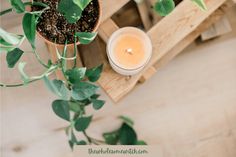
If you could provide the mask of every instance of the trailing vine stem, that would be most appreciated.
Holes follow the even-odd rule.
[[[86,115],[85,109],[89,104],[96,110],[101,109],[106,101],[98,99],[100,95],[96,93],[99,87],[94,84],[101,76],[103,65],[89,69],[85,67],[80,68],[76,67],[77,50],[76,41],[79,40],[80,44],[88,44],[96,37],[97,33],[85,32],[75,32],[74,47],[74,57],[67,57],[67,41],[66,41],[62,55],[61,55],[56,47],[58,59],[54,65],[50,59],[47,65],[37,52],[35,46],[35,25],[33,25],[33,30],[29,29],[32,24],[32,19],[37,25],[37,21],[45,9],[49,9],[47,5],[39,2],[21,2],[24,6],[29,5],[36,5],[46,7],[41,11],[30,12],[24,9],[17,10],[16,4],[12,4],[12,8],[0,12],[0,16],[13,11],[14,9],[18,13],[24,13],[25,15],[23,19],[23,27],[25,34],[20,43],[21,44],[26,37],[31,44],[33,49],[31,52],[42,66],[46,68],[46,71],[39,76],[29,77],[24,73],[25,62],[21,62],[18,67],[22,77],[23,83],[13,84],[6,84],[0,83],[0,87],[20,87],[43,79],[48,89],[58,96],[58,99],[52,102],[52,110],[57,116],[71,123],[69,125],[66,129],[66,133],[68,137],[70,147],[73,149],[74,145],[95,144],[93,145],[108,144],[118,144],[129,145],[138,143],[136,132],[132,129],[133,122],[127,118],[122,119],[123,123],[121,127],[112,132],[104,133],[103,135],[104,141],[89,136],[86,131],[92,121],[93,116]],[[10,57],[7,57],[8,67],[14,67],[21,56],[24,52],[18,48],[18,44],[14,51],[8,52]],[[51,80],[47,77],[59,69],[63,74],[65,78]],[[77,131],[83,134],[86,141],[82,140],[77,140],[74,131]],[[75,62],[72,68],[67,68],[67,61]],[[87,0],[87,6],[91,0]],[[17,55],[14,54],[12,58],[12,53],[16,53]],[[82,5],[78,5],[79,8]],[[27,33],[31,31],[31,34]],[[129,136],[129,139],[125,138]]]
[[[50,68],[49,67],[48,65],[43,62],[45,61],[42,61],[42,60],[38,53],[34,50],[33,51],[33,52],[36,58],[40,64],[46,68]]]
[[[31,5],[40,6],[47,7],[47,5],[39,2],[24,2],[24,4],[23,2],[24,6],[29,6],[27,5],[33,6]],[[9,9],[4,10],[0,12],[0,16],[2,16],[13,11],[14,9],[13,8],[9,8]]]
[[[27,81],[27,83],[27,84],[35,82],[42,79],[44,76],[47,76],[51,74],[59,68],[59,64],[54,64],[56,65],[53,65],[47,69],[44,73],[38,76],[32,77],[31,80]],[[0,87],[10,87],[8,88],[14,87],[18,87],[25,86],[26,84],[26,83],[12,84],[8,84],[0,83]]]

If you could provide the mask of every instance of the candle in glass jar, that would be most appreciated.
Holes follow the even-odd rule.
[[[152,52],[152,47],[151,42],[148,36],[144,32],[139,29],[132,27],[125,27],[113,33],[108,42],[107,48],[107,52],[110,64],[115,71],[123,75],[132,75],[136,74],[142,70],[148,62],[150,60]]]

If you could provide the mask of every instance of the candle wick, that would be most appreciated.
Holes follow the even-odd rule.
[[[127,53],[132,55],[133,53],[132,49],[130,48],[129,48],[125,50],[126,52]]]

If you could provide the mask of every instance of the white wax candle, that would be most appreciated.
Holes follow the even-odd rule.
[[[143,69],[150,59],[152,54],[152,45],[150,39],[145,32],[141,31],[141,30],[134,27],[125,27],[120,29],[113,33],[108,42],[107,47],[107,53],[109,60],[110,63],[113,69],[117,72],[123,75],[134,75],[141,71]]]

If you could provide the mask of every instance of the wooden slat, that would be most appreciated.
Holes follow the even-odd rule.
[[[149,30],[152,26],[152,22],[149,15],[149,10],[150,10],[146,1],[142,1],[138,3],[137,2],[137,7],[143,23],[145,30]]]
[[[101,0],[102,6],[102,11],[104,14],[102,15],[102,19],[101,21],[102,23],[109,18],[116,12],[121,8],[127,3],[130,1],[128,0],[115,0],[117,1],[111,0]]]
[[[222,35],[228,33],[232,31],[231,25],[230,25],[229,21],[225,15],[223,18],[222,18],[214,24],[208,29],[201,34],[201,38],[204,42],[204,40],[208,40]]]
[[[139,80],[139,83],[143,83],[147,80],[151,78],[157,71],[155,67],[151,66],[153,67],[151,67],[147,69]]]
[[[92,68],[99,65],[103,63],[102,54],[100,46],[98,36],[95,40],[88,45],[79,45],[78,47],[82,61],[84,66],[88,68]]]
[[[139,79],[145,71],[147,69],[157,62],[182,40],[192,32],[211,14],[227,0],[207,0],[208,11],[204,12],[200,10],[188,0],[184,0],[171,14],[163,19],[151,29],[148,33],[152,41],[153,45],[153,55],[151,61],[143,72],[133,77],[128,80],[123,76],[116,73],[111,69],[106,69],[98,83],[105,89],[105,90],[111,98],[115,101],[117,101],[128,93],[135,85]]]
[[[158,13],[153,10],[155,9],[152,9],[154,5],[156,2],[156,0],[146,0],[148,7],[150,8],[149,12],[152,16],[152,24],[155,24],[160,21],[163,17],[161,17]]]
[[[179,43],[173,48],[163,57],[156,63],[146,71],[140,79],[140,80],[142,83],[152,76],[150,75],[156,73],[150,73],[150,70],[153,69],[154,66],[156,70],[157,70],[164,66],[165,65],[169,62],[176,56],[181,52],[199,36],[200,36],[202,32],[203,32],[214,24],[215,22],[220,20],[230,6],[232,6],[232,2],[231,4],[229,0],[228,3],[225,4],[221,6],[221,8],[217,10],[208,18],[195,30],[190,34],[186,37]]]
[[[98,31],[100,37],[106,42],[107,42],[109,38],[112,34],[114,32],[119,29],[119,28],[112,19],[111,20],[110,18],[106,20],[100,27]]]

